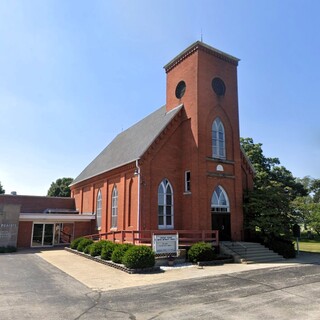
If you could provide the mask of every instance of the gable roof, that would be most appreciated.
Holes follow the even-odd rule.
[[[71,186],[100,174],[132,162],[139,159],[175,116],[183,107],[183,104],[166,113],[166,105],[160,108],[128,129],[116,136],[116,137],[74,180],[71,185]]]

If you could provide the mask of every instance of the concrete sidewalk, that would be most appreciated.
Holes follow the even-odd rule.
[[[292,266],[296,264],[320,264],[320,254],[300,253],[298,258],[288,260],[284,262],[276,263],[246,264],[237,264],[235,263],[218,266],[209,266],[203,267],[191,266],[180,268],[178,266],[168,270],[156,273],[146,274],[128,274],[124,272],[88,259],[64,250],[59,249],[55,250],[46,250],[35,253],[40,257],[82,283],[91,289],[103,291],[119,289],[138,286],[142,286],[189,279],[220,275],[259,269]]]

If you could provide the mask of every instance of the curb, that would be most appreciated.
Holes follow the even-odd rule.
[[[160,267],[155,266],[151,268],[134,269],[130,269],[121,264],[118,264],[111,261],[104,260],[98,257],[93,257],[89,255],[67,247],[63,248],[67,251],[72,253],[83,257],[88,259],[114,268],[127,273],[130,274],[137,274],[150,273],[159,272],[161,271]]]

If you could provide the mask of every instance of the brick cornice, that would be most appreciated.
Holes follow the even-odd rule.
[[[239,59],[221,51],[204,43],[200,41],[197,41],[182,52],[167,64],[163,67],[167,73],[179,64],[188,57],[194,53],[199,50],[201,50],[218,58],[236,66],[237,66],[240,59]]]

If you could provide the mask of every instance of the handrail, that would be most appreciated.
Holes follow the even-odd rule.
[[[245,255],[244,256],[246,260],[247,258],[247,247],[245,246],[241,243],[237,241],[233,241],[235,242],[232,242],[232,245],[235,243],[244,249],[245,253]],[[238,253],[240,252],[237,252],[234,250],[233,249],[234,252]]]
[[[87,238],[95,240],[109,240],[113,242],[126,243],[151,245],[152,241],[153,235],[170,234],[179,234],[179,245],[188,245],[197,242],[201,241],[205,242],[209,242],[216,246],[220,245],[219,244],[219,230],[139,230],[120,230],[118,231],[110,231],[110,232],[94,234],[85,236]]]

